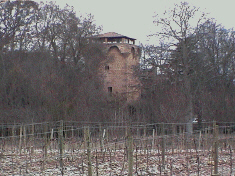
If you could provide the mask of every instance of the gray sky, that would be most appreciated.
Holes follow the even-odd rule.
[[[153,23],[153,17],[155,13],[160,14],[174,5],[174,3],[178,3],[183,0],[56,0],[56,4],[58,4],[62,9],[66,4],[73,6],[78,16],[81,14],[85,15],[90,13],[94,16],[97,25],[103,25],[103,33],[108,32],[116,32],[137,39],[137,45],[140,42],[144,44],[153,44],[153,41],[148,41],[147,35],[154,33],[156,29]],[[197,7],[200,7],[201,10],[211,14],[208,16],[215,18],[219,24],[221,24],[227,28],[231,28],[235,27],[235,19],[234,21],[235,13],[235,0],[188,0],[189,3]],[[38,2],[41,0],[35,0]]]

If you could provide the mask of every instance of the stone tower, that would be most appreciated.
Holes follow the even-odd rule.
[[[98,35],[93,38],[93,40],[102,44],[106,57],[105,61],[102,62],[100,68],[100,73],[103,78],[104,82],[104,91],[114,96],[124,97],[127,102],[138,100],[140,96],[140,83],[135,71],[135,70],[139,65],[139,61],[141,53],[140,48],[135,45],[135,39],[122,35],[113,32],[109,32],[104,34]]]

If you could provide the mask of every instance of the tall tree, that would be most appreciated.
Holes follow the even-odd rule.
[[[199,9],[195,7],[191,7],[187,2],[181,2],[179,5],[175,3],[175,7],[169,11],[166,11],[162,16],[156,15],[154,23],[161,27],[162,31],[156,33],[155,35],[161,36],[169,40],[171,48],[177,44],[177,43],[181,43],[182,65],[184,68],[184,72],[182,73],[183,85],[186,98],[188,103],[187,104],[185,120],[187,123],[187,132],[192,133],[193,110],[193,97],[191,88],[192,86],[191,80],[190,55],[191,51],[188,47],[189,43],[188,37],[196,33],[201,20],[204,18],[204,14],[199,12]],[[191,24],[195,24],[196,19],[196,26]]]
[[[207,21],[200,26],[198,33],[199,38],[198,46],[203,54],[201,58],[206,68],[204,72],[204,85],[209,92],[217,94],[217,100],[221,95],[221,97],[217,104],[217,108],[211,109],[210,110],[213,114],[214,119],[216,120],[225,119],[230,120],[233,115],[229,111],[228,107],[231,106],[229,102],[234,102],[234,97],[233,99],[234,94],[232,90],[234,87],[233,81],[234,79],[234,71],[235,41],[235,34],[233,30],[228,30],[212,21]]]
[[[188,132],[191,132],[192,127],[191,124],[194,113],[198,118],[200,124],[202,118],[209,120],[218,120],[222,118],[228,120],[232,118],[230,108],[234,102],[232,90],[234,86],[233,82],[234,80],[234,31],[224,29],[221,25],[217,25],[211,20],[207,20],[204,16],[204,14],[199,12],[197,8],[188,6],[188,3],[182,3],[179,5],[175,5],[174,9],[165,13],[166,17],[155,17],[157,18],[155,22],[162,27],[160,32],[154,34],[162,37],[165,39],[165,43],[158,46],[152,46],[145,48],[145,52],[149,53],[150,59],[147,60],[147,64],[151,63],[152,69],[156,70],[154,74],[158,75],[155,80],[157,80],[160,76],[165,78],[172,83],[170,86],[177,85],[183,88],[186,99],[186,114],[181,114],[186,117]],[[170,112],[170,108],[169,106],[165,112]],[[170,93],[166,95],[169,95],[173,96],[175,94]],[[167,107],[166,105],[160,105],[160,107]],[[199,18],[195,24],[195,18]]]

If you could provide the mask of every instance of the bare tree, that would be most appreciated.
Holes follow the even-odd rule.
[[[211,116],[213,116],[215,120],[225,119],[230,120],[233,116],[230,109],[231,105],[230,103],[234,102],[232,90],[234,87],[233,80],[234,82],[234,66],[235,44],[235,39],[234,41],[235,34],[233,30],[229,30],[225,29],[222,25],[218,25],[212,21],[207,21],[202,25],[200,27],[198,33],[198,37],[200,37],[198,44],[201,54],[202,52],[201,58],[205,68],[204,73],[204,78],[203,83],[206,88],[207,86],[207,91],[212,93],[217,92],[215,98],[220,100],[214,102],[221,102],[217,103],[217,107],[211,110],[208,106],[206,110],[209,112],[208,107],[212,113]]]
[[[176,43],[181,43],[182,51],[182,62],[184,69],[182,76],[185,95],[188,103],[186,117],[185,115],[185,120],[187,123],[187,132],[192,133],[193,110],[193,97],[191,87],[192,87],[191,83],[190,66],[190,54],[191,50],[189,50],[188,45],[188,37],[196,33],[200,22],[204,19],[205,14],[199,12],[199,9],[195,7],[191,7],[187,2],[182,2],[178,5],[176,3],[174,8],[164,13],[163,16],[155,16],[154,23],[161,27],[162,31],[156,33],[155,35],[161,36],[168,40],[169,40],[169,48],[176,46]],[[194,23],[196,19],[196,26],[192,25]]]
[[[188,122],[187,131],[192,133],[192,119],[197,116],[200,124],[203,117],[205,120],[226,119],[231,119],[233,110],[229,108],[234,104],[234,99],[231,91],[234,86],[234,32],[231,30],[226,30],[220,25],[216,25],[212,19],[208,20],[203,13],[200,13],[198,8],[189,6],[188,3],[182,3],[179,5],[175,5],[175,8],[164,13],[163,16],[156,16],[155,23],[161,27],[161,31],[153,35],[162,36],[160,46],[148,46],[144,48],[144,52],[148,55],[144,60],[146,65],[142,66],[147,70],[148,80],[150,77],[153,81],[143,85],[149,89],[147,92],[154,92],[155,96],[151,93],[151,99],[158,98],[158,102],[153,103],[158,112],[163,113],[164,118],[174,120],[178,112],[185,117],[184,121]],[[173,87],[178,86],[175,93],[169,92],[166,94],[158,94],[156,90],[157,84],[170,81],[169,86]],[[185,96],[176,97],[174,96],[179,90],[183,92]],[[184,103],[186,112],[181,111],[183,107]],[[165,95],[165,99],[160,99],[161,95]],[[171,102],[175,102],[175,106],[171,106]],[[177,89],[181,86],[183,90]],[[166,89],[162,92],[167,92],[167,86]],[[181,98],[181,101],[174,101]],[[168,101],[168,104],[163,102]]]
[[[99,46],[93,44],[88,42],[88,38],[100,31],[100,27],[97,27],[94,23],[93,16],[89,15],[86,17],[77,17],[72,8],[68,6],[62,9],[53,2],[46,4],[39,4],[32,2],[22,1],[1,3],[0,7],[2,10],[0,13],[1,24],[0,25],[0,33],[3,40],[1,40],[0,65],[2,73],[0,89],[1,98],[0,101],[0,112],[1,120],[10,121],[29,121],[34,117],[35,121],[66,119],[81,120],[97,120],[108,117],[106,110],[106,98],[103,94],[102,83],[97,74],[100,61],[105,58]],[[100,114],[100,118],[97,118],[95,114]]]

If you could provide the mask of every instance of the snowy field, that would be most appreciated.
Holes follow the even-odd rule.
[[[213,163],[212,152],[199,150],[197,151],[193,150],[174,150],[173,154],[171,150],[166,152],[164,159],[165,163],[163,166],[163,159],[161,151],[157,149],[149,149],[145,150],[137,148],[133,150],[133,175],[199,175],[203,175],[207,176],[213,174]],[[59,151],[54,149],[48,149],[46,157],[43,150],[34,149],[33,153],[28,149],[20,151],[15,151],[1,152],[0,158],[1,160],[0,175],[49,175],[62,175],[62,171],[60,165],[60,158]],[[114,150],[108,148],[102,152],[99,150],[91,150],[91,157],[92,171],[93,175],[128,175],[128,164],[127,153],[125,149],[120,150],[118,149]],[[88,175],[88,168],[87,151],[82,149],[78,150],[65,150],[63,154],[63,175],[73,175],[84,176]],[[235,154],[228,149],[224,150],[219,150],[219,173],[224,176],[235,175]]]
[[[204,131],[198,132],[188,135],[184,130],[185,126],[179,126],[178,132],[173,130],[177,128],[176,124],[170,124],[163,126],[163,129],[157,128],[153,128],[153,125],[145,126],[144,125],[136,126],[129,130],[127,126],[108,126],[94,125],[89,128],[78,124],[66,122],[64,124],[60,122],[56,125],[53,123],[45,123],[22,125],[5,126],[5,133],[0,134],[0,176],[5,176],[12,175],[17,176],[66,175],[89,176],[88,172],[94,176],[116,176],[129,175],[130,171],[135,176],[152,176],[156,175],[173,176],[205,176],[212,175],[217,165],[219,175],[228,176],[235,176],[235,132],[226,130],[224,127],[218,130],[208,126]]]

